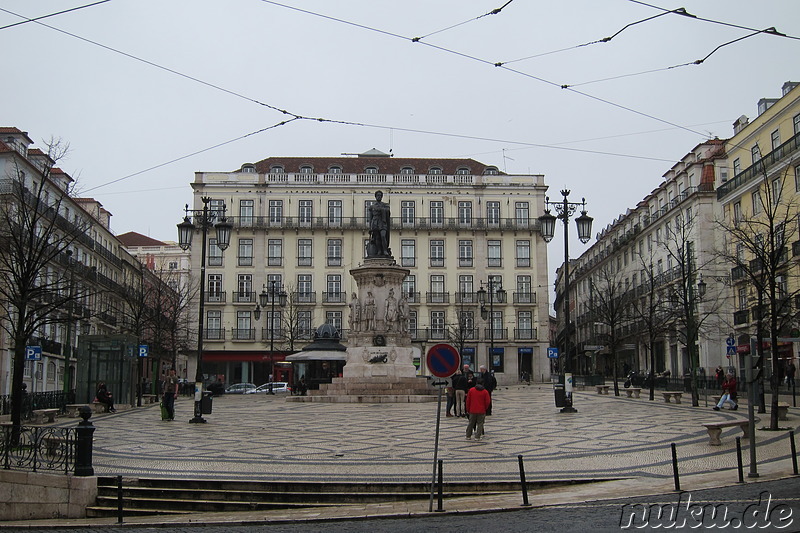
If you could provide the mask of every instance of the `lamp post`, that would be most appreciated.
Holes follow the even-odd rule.
[[[487,281],[489,309],[487,315],[486,300],[487,292],[482,281],[481,286],[477,293],[478,300],[481,305],[481,317],[486,321],[488,317],[490,340],[490,348],[487,357],[487,369],[492,370],[491,358],[494,353],[494,339],[495,325],[494,320],[493,305],[496,297],[499,302],[504,302],[506,292],[502,287],[502,283],[490,276]]]
[[[579,240],[584,244],[589,241],[590,237],[593,218],[588,216],[585,207],[585,197],[580,203],[568,201],[569,190],[565,189],[561,191],[564,200],[557,202],[551,202],[547,196],[545,202],[545,212],[539,219],[541,226],[540,230],[544,240],[549,243],[553,239],[556,219],[562,220],[564,227],[564,308],[565,324],[564,347],[564,376],[566,399],[566,406],[560,411],[566,413],[576,412],[572,405],[572,371],[570,349],[569,264],[569,236],[568,226],[570,217],[575,213],[576,209],[581,208],[581,215],[575,219]],[[555,208],[557,216],[551,214],[549,207]]]
[[[202,197],[203,206],[202,210],[190,210],[187,203],[185,207],[185,216],[183,222],[177,225],[179,234],[179,245],[184,251],[190,248],[193,234],[197,227],[190,219],[190,215],[198,225],[202,235],[200,288],[199,295],[198,330],[197,353],[197,365],[195,379],[195,395],[194,416],[189,423],[205,423],[206,421],[202,416],[201,402],[203,393],[203,378],[202,363],[203,349],[204,301],[205,297],[207,237],[209,228],[213,226],[216,230],[217,240],[217,245],[223,252],[229,245],[232,226],[225,217],[225,205],[222,206],[222,215],[218,223],[214,223],[218,216],[217,210],[209,211],[208,205],[212,198],[208,197]]]
[[[690,362],[692,403],[695,407],[699,406],[699,397],[697,379],[697,371],[699,364],[699,348],[698,344],[699,338],[699,321],[696,316],[698,302],[704,298],[707,289],[707,285],[702,278],[702,274],[699,275],[699,279],[696,288],[697,292],[695,297],[694,283],[695,273],[693,267],[690,271],[689,281],[687,289],[688,293],[687,339]]]
[[[65,364],[63,378],[63,391],[65,395],[69,392],[72,381],[70,362],[72,350],[72,329],[73,325],[72,318],[72,313],[75,305],[74,275],[75,269],[72,264],[71,258],[73,253],[72,250],[65,250],[67,267],[70,271],[69,286],[69,295],[67,309],[67,317],[66,342],[64,352]]]
[[[287,293],[280,288],[280,283],[275,280],[269,280],[270,288],[268,293],[265,286],[259,296],[260,305],[263,309],[269,304],[271,308],[269,319],[270,335],[270,348],[269,387],[268,394],[274,394],[273,388],[274,376],[274,363],[273,365],[274,349],[275,315],[275,305],[277,300],[281,308],[285,307],[287,303]],[[260,316],[260,311],[257,305],[256,312]]]

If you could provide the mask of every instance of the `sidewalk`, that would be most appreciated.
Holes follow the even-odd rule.
[[[429,482],[432,476],[437,404],[348,404],[286,403],[282,396],[231,395],[216,398],[207,424],[188,424],[194,404],[184,397],[178,400],[176,422],[161,421],[157,404],[91,419],[95,423],[94,464],[96,475],[214,479],[379,482]],[[446,418],[442,409],[438,458],[443,460],[444,481],[484,480],[518,481],[518,456],[523,455],[528,483],[543,480],[612,480],[599,483],[529,491],[532,506],[668,493],[674,490],[670,443],[676,443],[682,489],[689,491],[737,482],[735,439],[742,432],[730,428],[722,433],[722,446],[710,446],[702,421],[746,417],[746,410],[713,412],[711,406],[692,408],[690,402],[666,404],[660,396],[654,401],[601,395],[589,391],[575,392],[576,414],[562,414],[554,405],[552,386],[548,384],[502,388],[494,392],[494,415],[487,418],[486,438],[479,442],[465,440],[466,419]],[[125,518],[126,523],[166,524],[196,522],[247,523],[253,521],[315,520],[372,516],[404,516],[428,513],[429,502],[399,502],[307,510]],[[756,433],[759,480],[777,479],[792,474],[788,431]],[[462,512],[520,508],[522,495],[445,500],[444,509]],[[2,522],[0,526],[96,525],[117,523],[107,519]],[[788,419],[781,426],[797,428],[799,410],[790,407]],[[749,468],[748,441],[742,439],[745,472]]]

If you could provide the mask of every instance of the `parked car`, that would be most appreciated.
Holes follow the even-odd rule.
[[[290,393],[291,389],[287,382],[272,382],[272,389],[273,393]],[[257,387],[254,389],[246,391],[247,394],[262,393],[269,393],[270,388],[270,384],[266,383]]]
[[[238,384],[233,384],[224,390],[226,394],[243,394],[249,391],[256,389],[256,385],[252,383],[236,383]]]

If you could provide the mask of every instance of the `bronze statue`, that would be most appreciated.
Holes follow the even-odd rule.
[[[390,208],[387,203],[382,202],[383,194],[380,190],[375,193],[376,201],[369,207],[368,216],[370,238],[367,249],[367,257],[393,257],[389,246],[390,242],[390,231],[391,225]]]

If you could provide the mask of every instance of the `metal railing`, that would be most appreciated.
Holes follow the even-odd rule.
[[[66,392],[60,391],[50,391],[24,394],[22,401],[22,420],[31,420],[33,411],[39,409],[59,409],[60,413],[66,413],[66,405],[76,404],[75,390]],[[5,415],[11,414],[12,406],[12,396],[3,394],[0,398],[0,414]]]
[[[74,470],[76,454],[76,428],[12,426],[2,426],[2,440],[0,440],[0,458],[3,470],[46,471],[56,471],[68,474]]]

